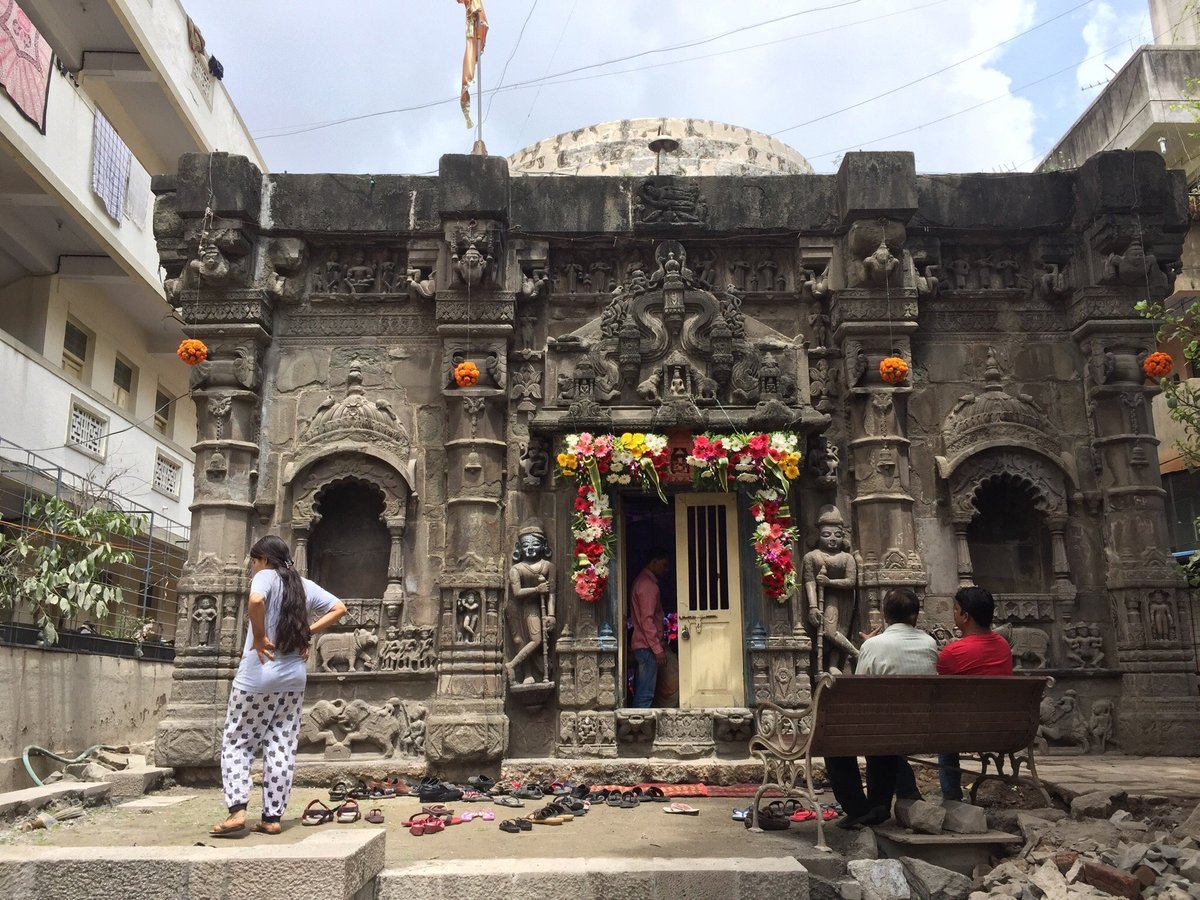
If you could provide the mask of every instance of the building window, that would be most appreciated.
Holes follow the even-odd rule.
[[[135,369],[129,364],[118,356],[114,364],[114,368],[112,392],[112,399],[115,404],[128,411],[132,411],[133,405],[135,378]]]
[[[68,446],[72,448],[102,459],[104,454],[104,442],[107,419],[74,399],[71,404],[68,434]]]
[[[154,490],[178,499],[182,469],[182,465],[158,453],[155,459],[153,479]]]
[[[83,381],[88,352],[89,337],[87,333],[76,324],[68,320],[66,324],[62,358],[62,368],[78,379]]]
[[[170,438],[170,429],[174,399],[168,394],[158,389],[156,393],[154,419],[154,428],[165,436]]]

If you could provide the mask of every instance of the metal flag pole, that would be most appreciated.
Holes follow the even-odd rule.
[[[474,39],[476,52],[476,86],[477,90],[476,101],[476,140],[472,150],[472,155],[488,155],[482,136],[483,115],[482,104],[482,54],[480,50],[480,43],[477,26]]]

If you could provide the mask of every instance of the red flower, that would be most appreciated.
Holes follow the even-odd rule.
[[[760,460],[765,457],[770,446],[770,437],[766,434],[759,434],[749,440],[747,444],[747,448],[751,456],[756,460]]]

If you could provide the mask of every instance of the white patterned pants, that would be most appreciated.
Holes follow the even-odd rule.
[[[303,691],[252,693],[235,689],[231,690],[226,719],[221,757],[222,780],[225,800],[231,814],[246,809],[252,785],[250,769],[261,747],[263,757],[262,801],[262,821],[279,821],[285,811],[292,787],[298,739],[302,717]]]

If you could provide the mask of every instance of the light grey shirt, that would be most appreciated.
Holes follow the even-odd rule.
[[[855,674],[868,675],[935,675],[938,652],[936,640],[928,634],[907,624],[896,623],[890,625],[880,634],[863,643],[855,668]]]
[[[262,664],[253,648],[253,628],[248,625],[242,658],[233,682],[233,688],[252,693],[304,691],[306,685],[307,663],[298,653],[282,654],[274,650],[275,659]],[[250,587],[250,593],[264,595],[266,602],[264,624],[267,638],[274,643],[280,615],[283,589],[282,579],[274,569],[267,568],[255,574]],[[304,577],[303,582],[307,598],[309,621],[314,621],[335,608],[340,600],[313,582]]]

